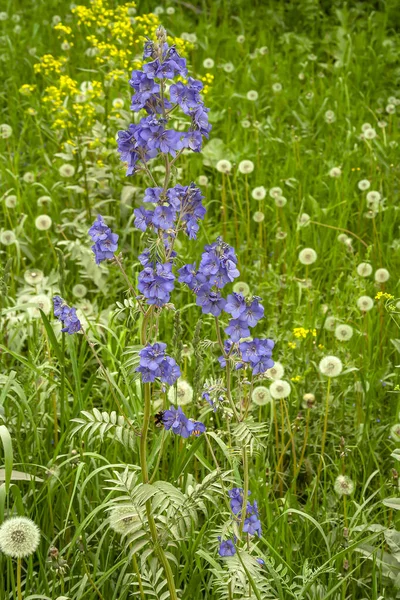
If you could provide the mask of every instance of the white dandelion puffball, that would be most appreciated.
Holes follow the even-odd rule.
[[[237,36],[236,41],[241,44],[243,44],[245,41],[245,36],[241,34]]]
[[[309,265],[314,263],[317,259],[317,254],[315,250],[311,248],[306,248],[302,250],[301,250],[298,257],[299,261],[304,265]]]
[[[226,73],[230,73],[234,71],[234,65],[230,62],[224,64],[223,68]]]
[[[361,191],[365,191],[370,188],[371,183],[370,182],[369,180],[365,179],[358,181],[358,187]]]
[[[367,195],[366,198],[368,203],[373,203],[371,204],[378,203],[379,203],[381,199],[381,195],[380,192],[371,190]]]
[[[262,406],[268,404],[271,400],[271,396],[268,388],[264,386],[258,386],[253,389],[253,391],[251,397],[251,398],[255,405]]]
[[[251,101],[255,101],[258,99],[259,95],[257,91],[255,90],[249,90],[246,95],[247,99]]]
[[[315,401],[315,395],[312,393],[305,393],[303,396],[303,400],[302,404],[303,408],[305,408],[310,409],[314,407]]]
[[[253,215],[253,219],[256,223],[260,223],[264,221],[265,217],[265,215],[264,213],[260,211],[256,211]]]
[[[341,475],[336,478],[334,485],[334,489],[336,493],[340,496],[346,495],[351,495],[354,490],[354,484],[352,480],[347,476]]]
[[[40,309],[47,315],[49,314],[51,309],[52,305],[51,299],[47,296],[43,294],[39,294],[41,295],[34,296],[29,299],[29,303],[35,306],[28,307],[28,314],[33,318],[40,318],[41,316]]]
[[[218,161],[216,165],[216,169],[220,172],[225,174],[230,173],[230,172],[232,168],[232,164],[229,160],[223,159],[222,159]]]
[[[374,302],[372,298],[368,296],[365,295],[360,297],[357,301],[357,306],[362,312],[366,312],[371,310],[374,306]]]
[[[391,437],[397,442],[399,442],[400,440],[400,424],[396,424],[392,426],[390,431],[391,433]]]
[[[281,240],[286,239],[287,235],[287,232],[284,231],[279,228],[276,233],[276,239]]]
[[[5,230],[0,233],[0,243],[3,245],[8,246],[13,244],[16,242],[16,238],[15,233],[11,230]]]
[[[0,549],[4,554],[13,558],[24,558],[34,553],[38,547],[40,540],[40,531],[36,524],[31,519],[24,517],[13,517],[4,521],[0,527]]]
[[[166,8],[166,13],[167,15],[171,15],[175,14],[175,8],[171,6]]]
[[[368,140],[372,140],[372,139],[376,138],[377,134],[375,129],[371,128],[368,128],[364,133],[364,138]]]
[[[198,178],[198,184],[202,186],[207,186],[208,182],[208,177],[205,175],[200,175]]]
[[[263,200],[266,196],[266,190],[264,186],[260,186],[255,188],[254,188],[251,193],[252,197],[257,200]]]
[[[337,356],[327,355],[320,361],[319,366],[320,372],[324,375],[330,377],[335,377],[339,376],[342,371],[343,367],[341,360]]]
[[[66,164],[60,166],[59,171],[60,176],[65,178],[69,178],[74,176],[75,172],[75,168],[74,166],[67,163],[64,163]]]
[[[214,67],[215,63],[213,59],[211,58],[206,58],[203,62],[203,64],[204,68],[208,69],[212,69]]]
[[[333,178],[338,178],[341,176],[342,172],[340,168],[338,167],[333,167],[329,172],[329,176]]]
[[[273,399],[282,399],[287,397],[290,395],[291,389],[290,385],[287,381],[281,380],[275,380],[269,387],[270,394]]]
[[[140,524],[140,519],[134,507],[130,505],[123,505],[115,507],[110,513],[109,518],[109,526],[117,533],[123,535],[129,533],[133,529]]]
[[[396,110],[396,108],[394,104],[388,104],[386,107],[386,112],[389,114],[394,114]]]
[[[341,243],[345,244],[348,243],[349,237],[344,233],[342,233],[338,235],[337,240]]]
[[[174,385],[170,387],[168,393],[168,400],[173,404],[177,403],[180,407],[188,404],[192,401],[193,397],[193,389],[191,385],[183,379],[178,379],[176,386],[176,390]]]
[[[117,109],[118,110],[123,109],[124,105],[124,100],[120,98],[115,98],[112,103],[113,108]]]
[[[8,195],[4,200],[4,204],[5,202],[6,207],[12,209],[16,207],[17,203],[17,196],[15,195]]]
[[[307,213],[303,213],[299,216],[298,221],[298,225],[301,227],[305,227],[309,225],[310,223],[311,218],[310,217]]]
[[[283,88],[282,89],[282,84],[278,83],[274,83],[272,86],[272,89],[274,93],[279,93],[281,92]]]
[[[40,231],[45,231],[49,229],[52,225],[52,220],[50,216],[46,215],[39,215],[35,220],[35,227]]]
[[[251,127],[251,122],[249,120],[245,119],[244,118],[241,122],[241,126],[246,129]]]
[[[324,324],[324,328],[328,331],[334,331],[336,324],[336,318],[333,316],[328,316],[325,321]]]
[[[76,284],[72,289],[72,294],[77,298],[83,298],[86,296],[87,292],[88,291],[86,286],[82,284]]]
[[[46,195],[38,198],[37,203],[38,207],[43,206],[50,204],[52,202],[52,198],[50,196],[46,196]]]
[[[66,51],[70,50],[71,46],[70,45],[67,41],[65,41],[60,45],[62,46],[60,46],[63,51]]]
[[[279,187],[272,187],[269,191],[269,193],[270,197],[274,198],[281,197],[283,192],[281,188]]]
[[[360,276],[364,277],[368,277],[372,273],[373,269],[370,263],[367,263],[363,262],[365,263],[360,263],[357,267],[357,274]]]
[[[372,125],[370,123],[366,122],[367,123],[362,124],[361,128],[362,132],[368,131],[367,130],[372,128]]]
[[[271,378],[275,380],[280,380],[284,375],[284,369],[283,365],[279,362],[276,361],[273,367],[272,367],[266,371],[266,376]]]
[[[252,161],[248,160],[244,160],[239,163],[238,168],[239,172],[243,174],[249,174],[253,172],[254,168],[254,164]]]
[[[250,293],[250,289],[247,283],[245,282],[236,282],[233,287],[233,292],[238,293],[245,297],[249,295]]]
[[[35,177],[34,173],[30,172],[26,172],[23,176],[22,178],[25,183],[32,183],[35,181]]]
[[[326,122],[330,124],[336,121],[336,117],[335,113],[331,110],[329,110],[325,112],[324,118]]]
[[[351,339],[353,335],[353,329],[351,326],[344,324],[340,324],[335,328],[335,332],[334,334],[336,338],[340,341],[347,341]]]
[[[277,196],[279,197],[275,197],[274,201],[276,206],[281,208],[285,206],[287,204],[287,200],[286,197],[282,196]]]
[[[7,139],[11,137],[12,133],[12,127],[7,124],[0,124],[0,137],[4,139]]]
[[[384,268],[380,268],[375,271],[374,277],[376,282],[379,283],[383,283],[389,280],[390,276],[389,271]]]
[[[24,279],[28,285],[36,285],[40,283],[43,279],[44,275],[42,271],[38,269],[30,269],[24,272]]]

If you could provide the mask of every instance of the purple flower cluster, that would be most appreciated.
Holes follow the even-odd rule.
[[[264,308],[259,301],[260,297],[254,297],[249,301],[244,298],[241,294],[233,293],[228,296],[224,309],[228,313],[233,317],[230,321],[228,327],[224,330],[233,342],[237,342],[242,338],[250,336],[250,327],[254,327],[264,315]]]
[[[149,115],[142,118],[138,124],[131,124],[127,131],[118,131],[118,148],[122,160],[128,164],[127,175],[132,175],[139,160],[143,163],[156,156],[160,152],[174,157],[177,151],[187,148],[198,153],[201,149],[203,136],[208,137],[211,126],[208,122],[208,110],[201,99],[200,93],[203,86],[201,82],[189,77],[186,85],[180,81],[169,86],[170,97],[166,99],[165,81],[173,79],[178,76],[187,77],[186,60],[180,57],[174,46],[170,47],[165,41],[157,44],[146,42],[144,57],[154,59],[144,64],[143,69],[133,71],[129,82],[134,91],[132,98],[131,109],[136,112],[144,109]],[[191,119],[188,131],[178,131],[168,128],[168,112],[178,106]]]
[[[111,231],[104,221],[103,217],[98,214],[96,219],[88,232],[94,244],[91,248],[94,252],[96,264],[98,264],[107,259],[112,259],[118,247],[117,243],[119,236]]]
[[[252,505],[248,500],[246,510],[246,514],[244,524],[243,531],[252,535],[257,534],[260,538],[261,534],[261,524],[259,518],[258,506],[255,500]],[[234,488],[228,492],[230,499],[230,506],[233,514],[241,518],[241,513],[243,505],[243,488]],[[248,495],[250,495],[251,491],[248,491]]]
[[[218,536],[218,540],[220,541],[219,551],[219,555],[223,557],[229,557],[235,555],[236,551],[235,545],[236,539],[232,540],[228,539],[229,540],[221,541],[221,536]]]
[[[143,232],[149,227],[167,232],[173,232],[173,236],[177,234],[176,227],[177,222],[191,239],[195,239],[199,228],[198,221],[204,218],[206,210],[202,203],[203,197],[199,189],[192,183],[188,186],[184,186],[177,184],[175,187],[168,189],[165,193],[162,187],[146,188],[143,201],[146,203],[152,203],[156,205],[155,210],[148,210],[143,207],[135,209],[135,226]]]
[[[180,369],[175,360],[166,354],[166,344],[159,342],[152,345],[150,343],[139,352],[140,360],[139,366],[135,370],[141,373],[142,381],[143,383],[154,382],[157,378],[164,382],[172,386],[181,374]]]
[[[146,298],[148,304],[160,307],[169,302],[171,292],[174,288],[174,283],[175,277],[172,271],[172,262],[160,263],[151,261],[148,251],[144,251],[139,257],[140,261],[144,265],[144,269],[139,273],[138,280],[138,289]]]
[[[175,408],[172,404],[169,410],[164,411],[162,415],[162,421],[166,430],[172,430],[172,432],[186,439],[192,435],[197,437],[198,436],[206,431],[206,427],[202,422],[187,418],[183,412],[181,407]]]
[[[178,270],[179,276],[178,281],[186,283],[191,290],[195,292],[196,296],[196,304],[201,307],[204,314],[211,314],[217,318],[225,308],[226,301],[222,296],[219,290],[239,276],[239,272],[237,268],[237,260],[234,249],[230,246],[223,242],[221,238],[217,238],[217,241],[210,245],[206,245],[198,270],[195,263],[185,265]]]
[[[81,324],[77,316],[75,307],[69,307],[68,304],[59,296],[57,295],[53,297],[54,315],[56,317],[62,322],[64,326],[61,332],[66,332],[71,335],[80,331],[81,329]]]

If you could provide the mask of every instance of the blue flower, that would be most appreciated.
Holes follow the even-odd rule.
[[[221,296],[220,292],[216,292],[212,290],[208,284],[203,284],[199,289],[197,293],[196,304],[202,308],[202,314],[211,314],[217,318],[221,313],[224,308],[226,300]]]
[[[272,350],[274,347],[274,342],[269,339],[261,339],[255,338],[251,341],[246,341],[239,344],[242,360],[246,363],[250,363],[254,375],[255,374],[263,373],[274,365],[274,362],[271,358],[272,354]]]
[[[235,555],[236,551],[236,549],[233,541],[229,540],[221,541],[221,537],[219,535],[218,539],[220,542],[219,551],[219,555],[223,557],[226,557]]]
[[[174,434],[179,435],[185,439],[186,439],[192,435],[197,436],[206,431],[206,427],[203,423],[189,419],[187,417],[183,412],[181,407],[176,408],[171,405],[169,410],[164,411],[162,418],[163,424],[166,430],[170,430],[171,429]]]
[[[107,259],[112,259],[118,248],[118,234],[114,234],[104,221],[103,216],[99,215],[89,230],[89,234],[94,244],[91,248],[94,252],[96,264],[98,264]]]
[[[59,296],[54,296],[53,301],[54,311],[54,315],[62,322],[64,326],[60,331],[65,332],[71,335],[80,331],[82,327],[78,317],[77,316],[75,307],[69,307],[67,303]]]
[[[224,310],[228,313],[235,319],[239,318],[242,314],[246,308],[246,303],[245,299],[241,294],[237,293],[233,293],[228,295],[226,305]]]
[[[225,330],[225,333],[230,337],[233,342],[238,342],[242,338],[248,337],[250,334],[250,330],[246,322],[240,318],[241,319],[230,319],[228,326]]]
[[[222,238],[217,238],[217,241],[210,245],[205,246],[205,251],[202,255],[202,258],[199,266],[199,270],[202,274],[207,276],[210,285],[221,289],[228,283],[232,282],[240,274],[236,266],[237,260],[234,249],[223,241]]]
[[[147,266],[139,273],[138,280],[138,290],[146,297],[148,304],[152,305],[161,306],[165,305],[170,299],[170,293],[174,288],[174,283],[175,277],[172,271],[172,265],[171,261],[166,263],[156,263],[155,269],[151,266]]]
[[[159,342],[152,345],[149,344],[139,352],[140,361],[136,371],[141,373],[143,383],[154,382],[157,378],[164,382],[172,386],[181,374],[180,369],[175,360],[166,354],[166,344]]]
[[[241,512],[243,504],[243,488],[231,488],[233,489],[228,492],[228,494],[231,500],[230,501],[230,506],[233,513],[233,514],[237,515]],[[248,495],[250,495],[251,491],[248,491]]]
[[[259,519],[258,506],[255,500],[252,506],[249,501],[247,505],[246,516],[244,523],[243,532],[253,535],[257,534],[261,538],[261,524]]]

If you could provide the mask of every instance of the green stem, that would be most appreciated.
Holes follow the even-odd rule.
[[[143,588],[142,581],[138,565],[135,554],[133,554],[132,559],[134,570],[136,574],[138,581],[140,596],[143,600],[145,600],[145,596]]]
[[[319,464],[317,474],[316,487],[315,489],[317,490],[320,475],[323,463],[327,432],[328,423],[330,391],[331,379],[329,376],[328,381],[325,408],[324,424],[321,442],[321,452]]]
[[[243,447],[243,475],[244,479],[243,494],[242,515],[239,530],[239,538],[241,537],[243,529],[246,516],[247,508],[248,497],[249,483],[248,462],[247,449],[245,444]]]
[[[21,580],[21,571],[22,573],[21,564],[21,558],[18,558],[17,561],[17,588],[18,600],[22,600]]]

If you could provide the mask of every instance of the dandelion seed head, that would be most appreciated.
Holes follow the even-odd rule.
[[[335,113],[331,110],[327,110],[324,115],[324,118],[327,123],[330,124],[336,121],[336,117]]]
[[[281,208],[285,206],[287,204],[287,200],[286,197],[282,196],[276,196],[274,200],[276,206]]]
[[[216,167],[216,168],[219,172],[227,174],[228,172],[229,174],[232,169],[232,164],[229,160],[223,159],[222,159],[217,162]]]
[[[368,296],[365,295],[360,297],[357,301],[357,305],[360,310],[364,312],[368,312],[369,311],[373,308],[374,304],[374,302],[372,298]]]
[[[389,114],[394,114],[396,112],[396,108],[394,104],[388,104],[386,107],[386,112]]]
[[[264,186],[260,186],[255,188],[254,188],[251,193],[252,197],[257,200],[263,200],[266,196],[266,190]]]
[[[379,203],[381,199],[381,195],[380,192],[371,190],[372,191],[368,192],[366,198],[368,203]]]
[[[230,73],[234,71],[234,65],[230,62],[228,62],[223,65],[223,69],[226,73]]]
[[[175,386],[171,386],[168,391],[168,400],[173,404],[177,403],[180,407],[188,404],[192,402],[193,398],[193,389],[191,385],[186,381],[182,379],[178,379],[176,383],[176,390]]]
[[[282,84],[277,82],[272,85],[272,89],[274,93],[279,93],[281,92],[283,88],[282,89]]]
[[[86,295],[88,290],[87,289],[85,285],[81,284],[76,284],[72,289],[72,294],[77,298],[84,298]]]
[[[347,476],[341,475],[336,478],[334,485],[334,489],[336,493],[340,496],[346,495],[351,495],[354,490],[354,482]]]
[[[40,294],[30,298],[29,303],[35,305],[28,308],[28,312],[31,317],[36,318],[41,318],[40,309],[47,315],[49,314],[52,307],[52,303],[50,298],[44,294]]]
[[[358,187],[361,191],[365,191],[370,188],[371,183],[370,182],[369,180],[365,179],[358,181]]]
[[[0,137],[3,139],[7,139],[11,137],[12,135],[12,127],[7,124],[0,124]]]
[[[368,277],[372,273],[373,269],[371,265],[372,264],[367,263],[363,262],[365,263],[360,263],[357,267],[357,274],[360,276],[364,277]]]
[[[301,227],[307,227],[310,223],[311,218],[309,217],[311,216],[306,213],[303,213],[299,216],[298,221],[298,225]]]
[[[251,127],[251,122],[247,119],[245,119],[241,121],[241,126],[246,129]]]
[[[35,227],[40,231],[45,231],[51,228],[52,224],[52,220],[50,216],[43,214],[44,215],[39,215],[35,220]]]
[[[281,240],[286,239],[287,235],[287,232],[284,231],[280,228],[279,228],[276,233],[276,239]]]
[[[213,59],[211,58],[206,58],[203,62],[203,67],[207,69],[212,69],[215,65],[215,63]]]
[[[61,165],[59,169],[59,173],[61,177],[66,178],[70,178],[74,176],[75,172],[75,167],[70,164],[66,163],[62,165]]]
[[[346,234],[342,233],[338,235],[337,240],[341,243],[346,244],[348,242],[349,238]]]
[[[48,205],[49,204],[52,202],[52,198],[49,196],[46,195],[39,197],[37,201],[37,204],[39,207]]]
[[[30,172],[25,172],[22,178],[25,183],[32,183],[35,181],[35,177],[34,173]]]
[[[321,373],[326,376],[333,378],[339,376],[342,371],[343,367],[341,360],[338,357],[331,355],[323,357],[319,364],[319,368]]]
[[[166,8],[166,14],[170,16],[171,15],[175,14],[175,8],[172,6],[170,6]]]
[[[310,409],[314,407],[315,401],[315,395],[312,393],[305,393],[303,396],[303,400],[302,404],[303,408],[308,409]]]
[[[342,172],[340,168],[338,167],[332,167],[329,172],[329,176],[333,178],[338,178],[341,176]]]
[[[264,386],[258,386],[253,389],[251,397],[251,398],[255,405],[262,406],[268,404],[271,400],[271,396],[268,388]]]
[[[384,268],[380,268],[375,271],[374,277],[376,282],[379,283],[383,283],[389,280],[390,276],[390,274],[388,270]]]
[[[275,365],[266,371],[266,376],[271,378],[275,380],[281,380],[284,375],[285,370],[283,366],[280,362],[276,361],[275,360],[274,364]]]
[[[259,95],[257,91],[255,90],[249,90],[246,95],[247,99],[251,101],[255,101],[258,99]]]
[[[4,521],[0,527],[0,549],[4,554],[13,558],[24,558],[34,553],[39,545],[40,539],[40,531],[36,524],[31,519],[24,517],[13,517]]]
[[[335,337],[340,341],[347,341],[351,339],[353,335],[353,328],[350,326],[345,324],[341,324],[336,326],[335,331]]]
[[[11,230],[5,230],[0,233],[0,243],[6,246],[12,245],[16,242],[16,238],[15,233]]]
[[[236,39],[236,40],[239,44],[243,44],[245,41],[245,36],[243,35],[238,35]]]
[[[287,381],[281,380],[275,380],[269,387],[270,394],[273,399],[282,399],[287,397],[290,395],[291,389],[290,385]]]
[[[260,211],[256,211],[253,215],[253,219],[256,223],[260,223],[264,221],[265,217],[265,215],[264,213]]]
[[[239,163],[238,168],[239,172],[243,174],[249,174],[253,172],[254,168],[254,164],[252,161],[248,160],[244,160]]]
[[[198,184],[202,186],[207,186],[208,182],[208,177],[205,175],[200,175],[198,178]]]
[[[391,433],[391,437],[397,442],[399,442],[400,440],[400,423],[399,423],[392,426],[390,431]]]
[[[315,250],[311,248],[303,248],[305,249],[301,250],[298,256],[300,262],[304,265],[310,265],[314,263],[317,259],[317,254]]]
[[[17,196],[15,195],[10,195],[5,197],[4,202],[7,208],[8,208],[12,209],[16,207],[17,203]]]
[[[372,128],[368,128],[364,133],[364,135],[365,139],[370,140],[375,139],[377,135],[376,130]]]
[[[115,98],[112,102],[113,109],[114,108],[118,110],[123,109],[124,105],[124,100],[121,98]]]
[[[275,198],[281,197],[283,192],[281,188],[279,187],[272,187],[269,191],[269,193],[270,197]]]

